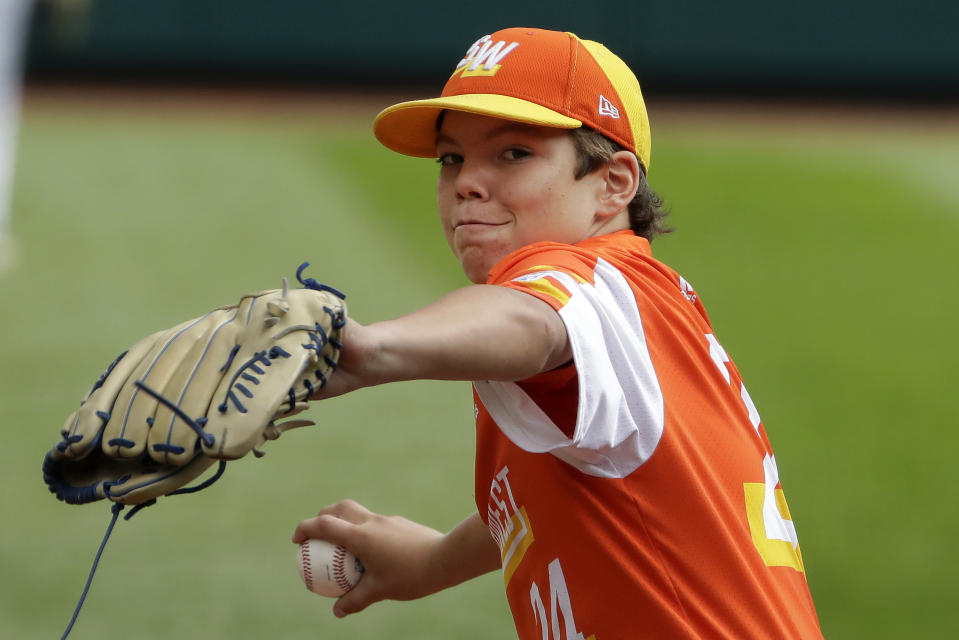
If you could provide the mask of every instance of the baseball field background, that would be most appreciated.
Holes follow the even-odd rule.
[[[676,232],[653,243],[654,252],[692,282],[708,307],[717,334],[743,374],[773,444],[826,638],[955,638],[959,632],[955,551],[959,528],[956,469],[959,287],[959,115],[948,110],[650,102],[653,147],[650,183],[665,196]],[[28,90],[22,121],[12,223],[19,256],[0,276],[0,467],[3,473],[0,536],[0,638],[58,638],[68,622],[110,515],[108,505],[68,506],[57,502],[43,484],[39,466],[64,420],[110,360],[141,336],[234,300],[247,291],[276,287],[304,261],[312,262],[307,274],[346,291],[352,315],[362,323],[403,314],[465,283],[438,230],[433,199],[436,164],[396,156],[377,144],[368,126],[374,113],[397,98],[281,94]],[[196,495],[168,498],[117,525],[72,638],[510,638],[514,634],[498,573],[415,603],[382,603],[343,621],[332,617],[331,602],[307,592],[298,578],[291,535],[296,522],[345,497],[446,530],[471,513],[472,506],[472,400],[466,383],[416,382],[375,388],[314,405],[309,414],[318,424],[269,443],[266,458],[234,461],[218,484]]]

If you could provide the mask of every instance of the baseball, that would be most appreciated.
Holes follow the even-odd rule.
[[[300,575],[307,588],[314,593],[328,597],[339,597],[355,587],[365,571],[363,564],[355,555],[341,546],[319,539],[309,539],[298,546],[298,560]]]

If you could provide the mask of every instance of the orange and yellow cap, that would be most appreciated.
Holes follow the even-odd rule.
[[[456,110],[542,126],[570,129],[588,126],[635,153],[644,169],[648,171],[650,159],[650,131],[647,113],[637,78],[625,63],[600,43],[582,39],[571,33],[529,28],[508,28],[480,38],[469,48],[446,84],[439,98],[403,102],[384,109],[374,120],[374,135],[387,147],[402,154],[418,157],[435,157],[436,121],[442,110]]]

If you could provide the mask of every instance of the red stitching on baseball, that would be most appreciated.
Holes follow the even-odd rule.
[[[346,551],[343,547],[338,545],[334,550],[333,563],[333,576],[337,586],[345,592],[350,590],[353,586],[347,577],[345,571],[345,557]]]
[[[313,591],[313,581],[311,561],[309,550],[309,541],[301,543],[300,547],[304,578],[307,588],[311,591]]]

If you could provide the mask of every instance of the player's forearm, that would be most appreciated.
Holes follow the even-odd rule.
[[[432,304],[398,319],[368,325],[377,348],[367,365],[371,374],[384,382],[411,379],[491,380],[521,380],[559,365],[571,358],[565,327],[556,312],[545,303],[529,295],[497,286],[477,285],[455,291]]]
[[[478,513],[475,513],[445,535],[438,550],[439,564],[445,579],[444,588],[448,588],[498,569],[501,567],[501,559],[499,550],[492,538],[487,525],[483,522]]]

